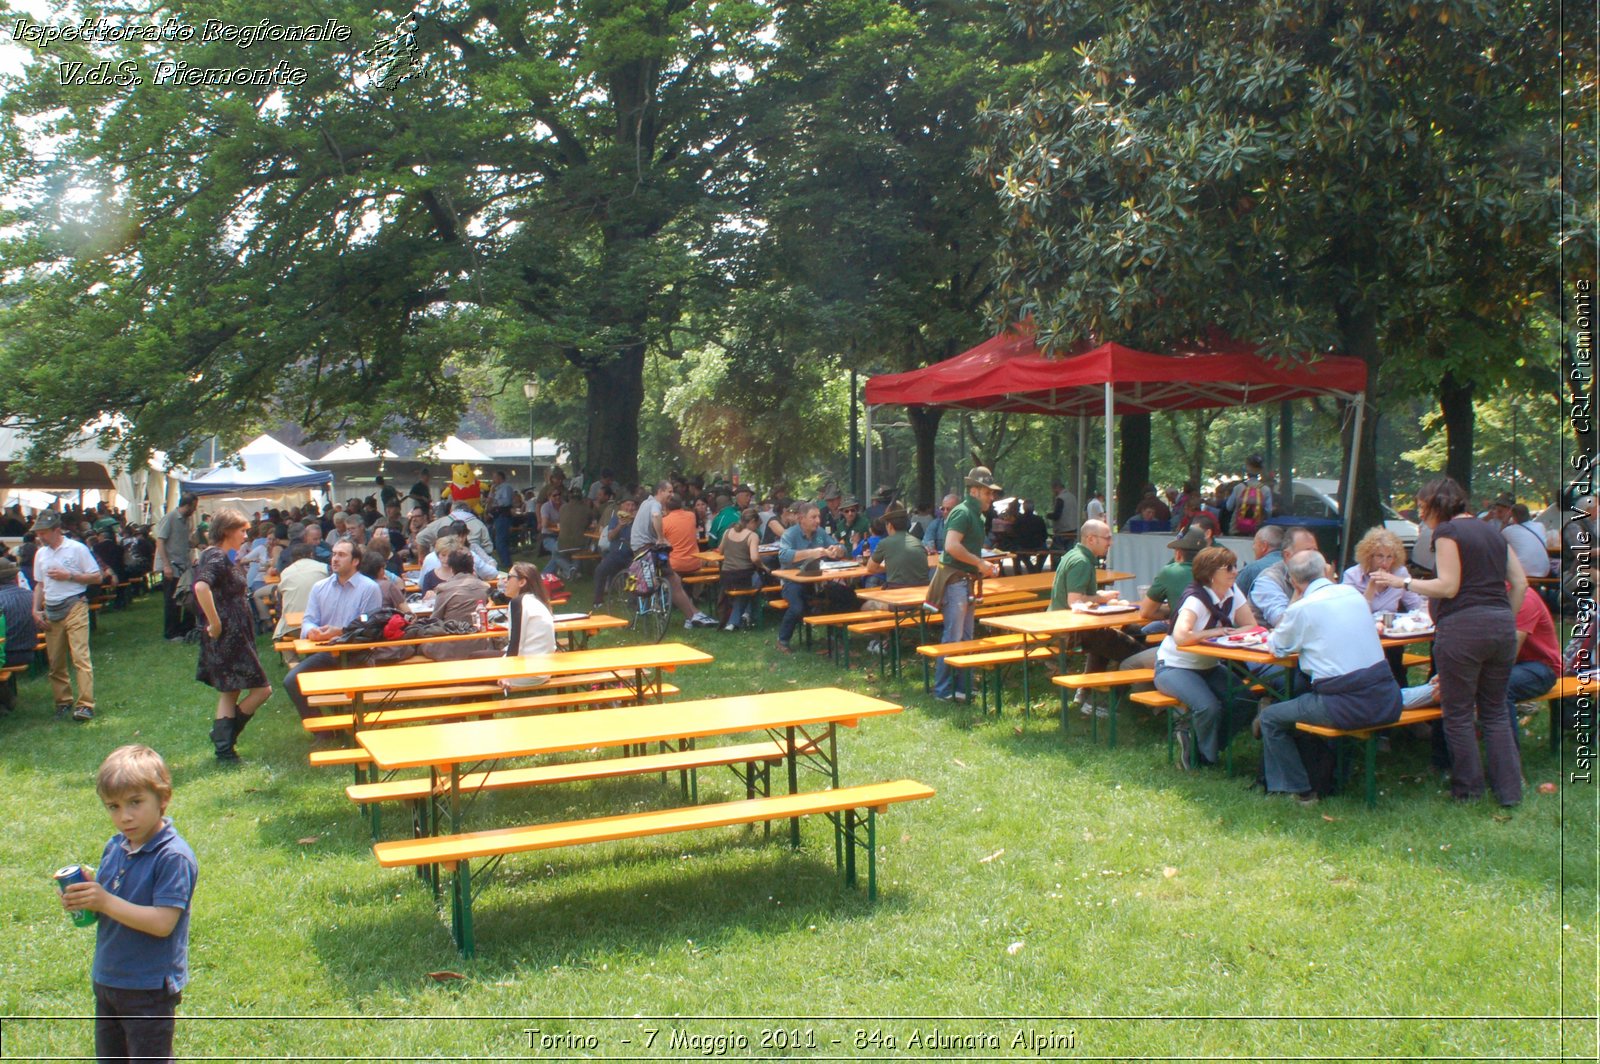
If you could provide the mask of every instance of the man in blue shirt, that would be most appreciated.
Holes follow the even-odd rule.
[[[807,502],[799,505],[797,523],[786,530],[779,542],[779,568],[789,569],[813,560],[845,558],[845,550],[831,535],[820,527],[822,519],[819,508],[813,503]],[[778,650],[791,653],[790,639],[806,612],[807,585],[785,579],[782,586],[782,595],[788,606],[781,621],[777,639]]]
[[[1281,620],[1289,605],[1293,591],[1288,573],[1288,565],[1299,553],[1317,550],[1315,535],[1300,525],[1285,530],[1281,560],[1267,567],[1254,577],[1248,597],[1257,620],[1264,626],[1275,627]]]
[[[345,628],[362,615],[376,611],[381,605],[381,591],[375,581],[359,573],[353,546],[347,539],[332,547],[329,563],[332,573],[313,587],[305,609],[301,627],[302,637],[317,643],[324,643],[342,634]],[[285,688],[302,719],[321,714],[308,703],[299,686],[299,676],[308,671],[316,671],[338,667],[337,655],[317,652],[299,662],[285,677]]]
[[[949,513],[961,502],[954,493],[946,495],[943,499],[937,516],[927,523],[923,537],[924,548],[931,553],[943,552],[946,526]]]
[[[1311,677],[1312,691],[1264,708],[1259,717],[1268,793],[1292,794],[1307,803],[1317,800],[1295,743],[1296,722],[1353,729],[1389,724],[1398,719],[1402,708],[1400,691],[1389,669],[1364,595],[1353,586],[1333,583],[1326,578],[1327,562],[1316,549],[1299,551],[1287,566],[1294,599],[1269,637],[1268,648],[1275,657],[1299,653],[1299,669]]]
[[[1257,578],[1270,567],[1283,560],[1284,531],[1281,525],[1264,525],[1255,535],[1253,540],[1254,560],[1238,570],[1235,587],[1248,596]]]

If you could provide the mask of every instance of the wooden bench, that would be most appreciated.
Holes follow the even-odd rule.
[[[866,854],[869,900],[876,898],[876,815],[892,804],[933,797],[933,789],[910,779],[891,782],[597,818],[407,840],[375,843],[374,852],[381,867],[441,866],[451,873],[452,937],[462,953],[470,958],[475,952],[472,906],[474,898],[470,862],[490,858],[489,870],[505,855],[719,827],[753,824],[820,814],[829,816],[836,828],[836,865],[841,862],[847,884],[856,882],[856,853],[862,849]],[[866,810],[864,838],[861,833],[857,810]]]
[[[1376,783],[1376,769],[1377,737],[1380,733],[1394,728],[1441,719],[1443,711],[1436,706],[1402,711],[1400,718],[1391,724],[1362,729],[1345,730],[1327,726],[1297,723],[1297,730],[1336,741],[1347,740],[1361,743],[1363,748],[1365,801],[1368,807],[1375,807],[1377,794]],[[1577,677],[1564,677],[1557,680],[1551,689],[1532,701],[1546,701],[1550,711],[1551,743],[1552,753],[1559,750],[1560,738],[1559,701],[1564,698],[1573,697],[1578,693],[1580,682]],[[1343,766],[1341,758],[1337,776],[1343,778]]]
[[[1127,669],[1053,676],[1051,682],[1061,688],[1061,727],[1067,728],[1069,717],[1068,690],[1078,691],[1103,690],[1108,691],[1108,747],[1116,747],[1117,719],[1126,689],[1135,685],[1153,683],[1154,673],[1152,669]],[[1098,711],[1091,715],[1091,735],[1093,740],[1098,741]]]
[[[910,628],[916,627],[920,637],[926,640],[926,626],[942,623],[942,613],[923,610],[920,615],[903,613],[891,619],[865,622],[849,626],[846,630],[849,634],[869,636],[890,633],[892,638],[884,640],[886,648],[891,652],[894,672],[898,675],[900,634]],[[1010,592],[986,597],[985,603],[974,610],[974,619],[1016,613],[1037,612],[1041,607],[1041,601],[1028,592]],[[925,692],[929,687],[929,661],[925,657],[923,664]]]
[[[465,795],[528,787],[674,772],[680,773],[684,798],[691,803],[698,802],[697,769],[723,766],[732,767],[745,785],[747,799],[770,794],[770,765],[787,760],[787,745],[778,739],[743,744],[671,750],[650,754],[548,764],[538,766],[476,772],[463,775],[458,782],[458,794]],[[353,784],[346,788],[347,796],[358,805],[403,800],[413,804],[414,837],[426,837],[428,802],[448,789],[424,777]],[[796,748],[800,754],[815,753],[815,743],[805,743]],[[378,839],[376,817],[373,819],[374,840]]]
[[[977,670],[981,686],[981,703],[984,714],[988,712],[990,677],[994,678],[995,708],[997,715],[1003,715],[1003,672],[1005,665],[1020,664],[1024,671],[1024,690],[1023,715],[1027,717],[1029,700],[1026,667],[1029,662],[1052,659],[1057,653],[1052,646],[1035,642],[1033,645],[985,649],[963,654],[946,654],[943,659],[950,668]]]
[[[835,660],[842,642],[843,648],[843,666],[849,668],[849,644],[848,635],[840,636],[840,630],[854,624],[860,624],[892,618],[893,614],[886,610],[859,610],[847,612],[808,615],[803,618],[803,622],[810,630],[823,629],[826,633],[829,661]]]

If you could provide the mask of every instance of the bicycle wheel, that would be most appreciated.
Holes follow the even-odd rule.
[[[614,575],[608,583],[604,596],[605,609],[608,614],[628,621],[630,630],[640,631],[641,609],[641,598],[633,589],[633,577],[627,570]]]
[[[641,634],[648,642],[657,643],[661,641],[670,624],[673,609],[670,587],[667,583],[665,577],[661,577],[656,590],[647,598],[644,608],[639,615]]]

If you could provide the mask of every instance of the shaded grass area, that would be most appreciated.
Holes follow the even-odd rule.
[[[1160,718],[1125,715],[1118,749],[1092,744],[1076,715],[1063,737],[1049,693],[1022,719],[1013,683],[1004,720],[924,697],[915,665],[897,682],[858,667],[847,675],[813,654],[779,655],[769,626],[755,633],[669,632],[718,656],[715,665],[676,673],[685,698],[826,685],[852,686],[904,703],[906,711],[840,735],[843,782],[916,777],[940,793],[879,820],[881,899],[873,906],[836,877],[828,823],[806,822],[801,850],[790,850],[785,827],[695,833],[509,858],[477,902],[479,957],[460,959],[428,889],[410,873],[377,868],[366,824],[342,794],[349,772],[307,767],[307,740],[284,696],[275,694],[241,744],[244,765],[217,767],[205,737],[214,697],[193,680],[195,648],[160,642],[159,600],[105,615],[93,641],[101,717],[87,726],[53,722],[45,677],[27,678],[18,711],[0,720],[1,805],[12,827],[11,859],[0,865],[0,1015],[39,1018],[5,1024],[5,1054],[54,1058],[89,1052],[87,1013],[91,932],[74,930],[57,906],[48,873],[67,861],[95,862],[110,830],[93,792],[93,769],[116,744],[144,741],[164,753],[176,776],[172,815],[201,860],[180,1053],[352,1057],[531,1055],[540,1038],[569,1040],[537,1055],[705,1056],[693,1037],[726,1036],[730,1056],[1039,1056],[1014,1034],[1070,1040],[1045,1056],[1593,1056],[1593,1024],[1553,1018],[1594,1015],[1594,792],[1577,785],[1528,799],[1508,818],[1490,803],[1453,805],[1427,770],[1427,745],[1400,740],[1380,760],[1381,805],[1368,811],[1353,794],[1307,809],[1247,790],[1259,753],[1247,740],[1237,746],[1240,775],[1182,774],[1167,766]],[[677,780],[653,777],[486,796],[471,813],[474,826],[562,819],[678,803]],[[1539,723],[1525,743],[1529,784],[1562,779]],[[702,799],[743,796],[731,774],[702,773]],[[391,838],[409,822],[398,808],[385,821]]]

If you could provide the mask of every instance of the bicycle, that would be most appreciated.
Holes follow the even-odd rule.
[[[605,592],[606,612],[627,619],[630,628],[652,643],[660,642],[669,626],[673,606],[669,581],[665,571],[666,549],[657,547],[647,547],[635,554],[627,570],[617,574],[612,578]]]

